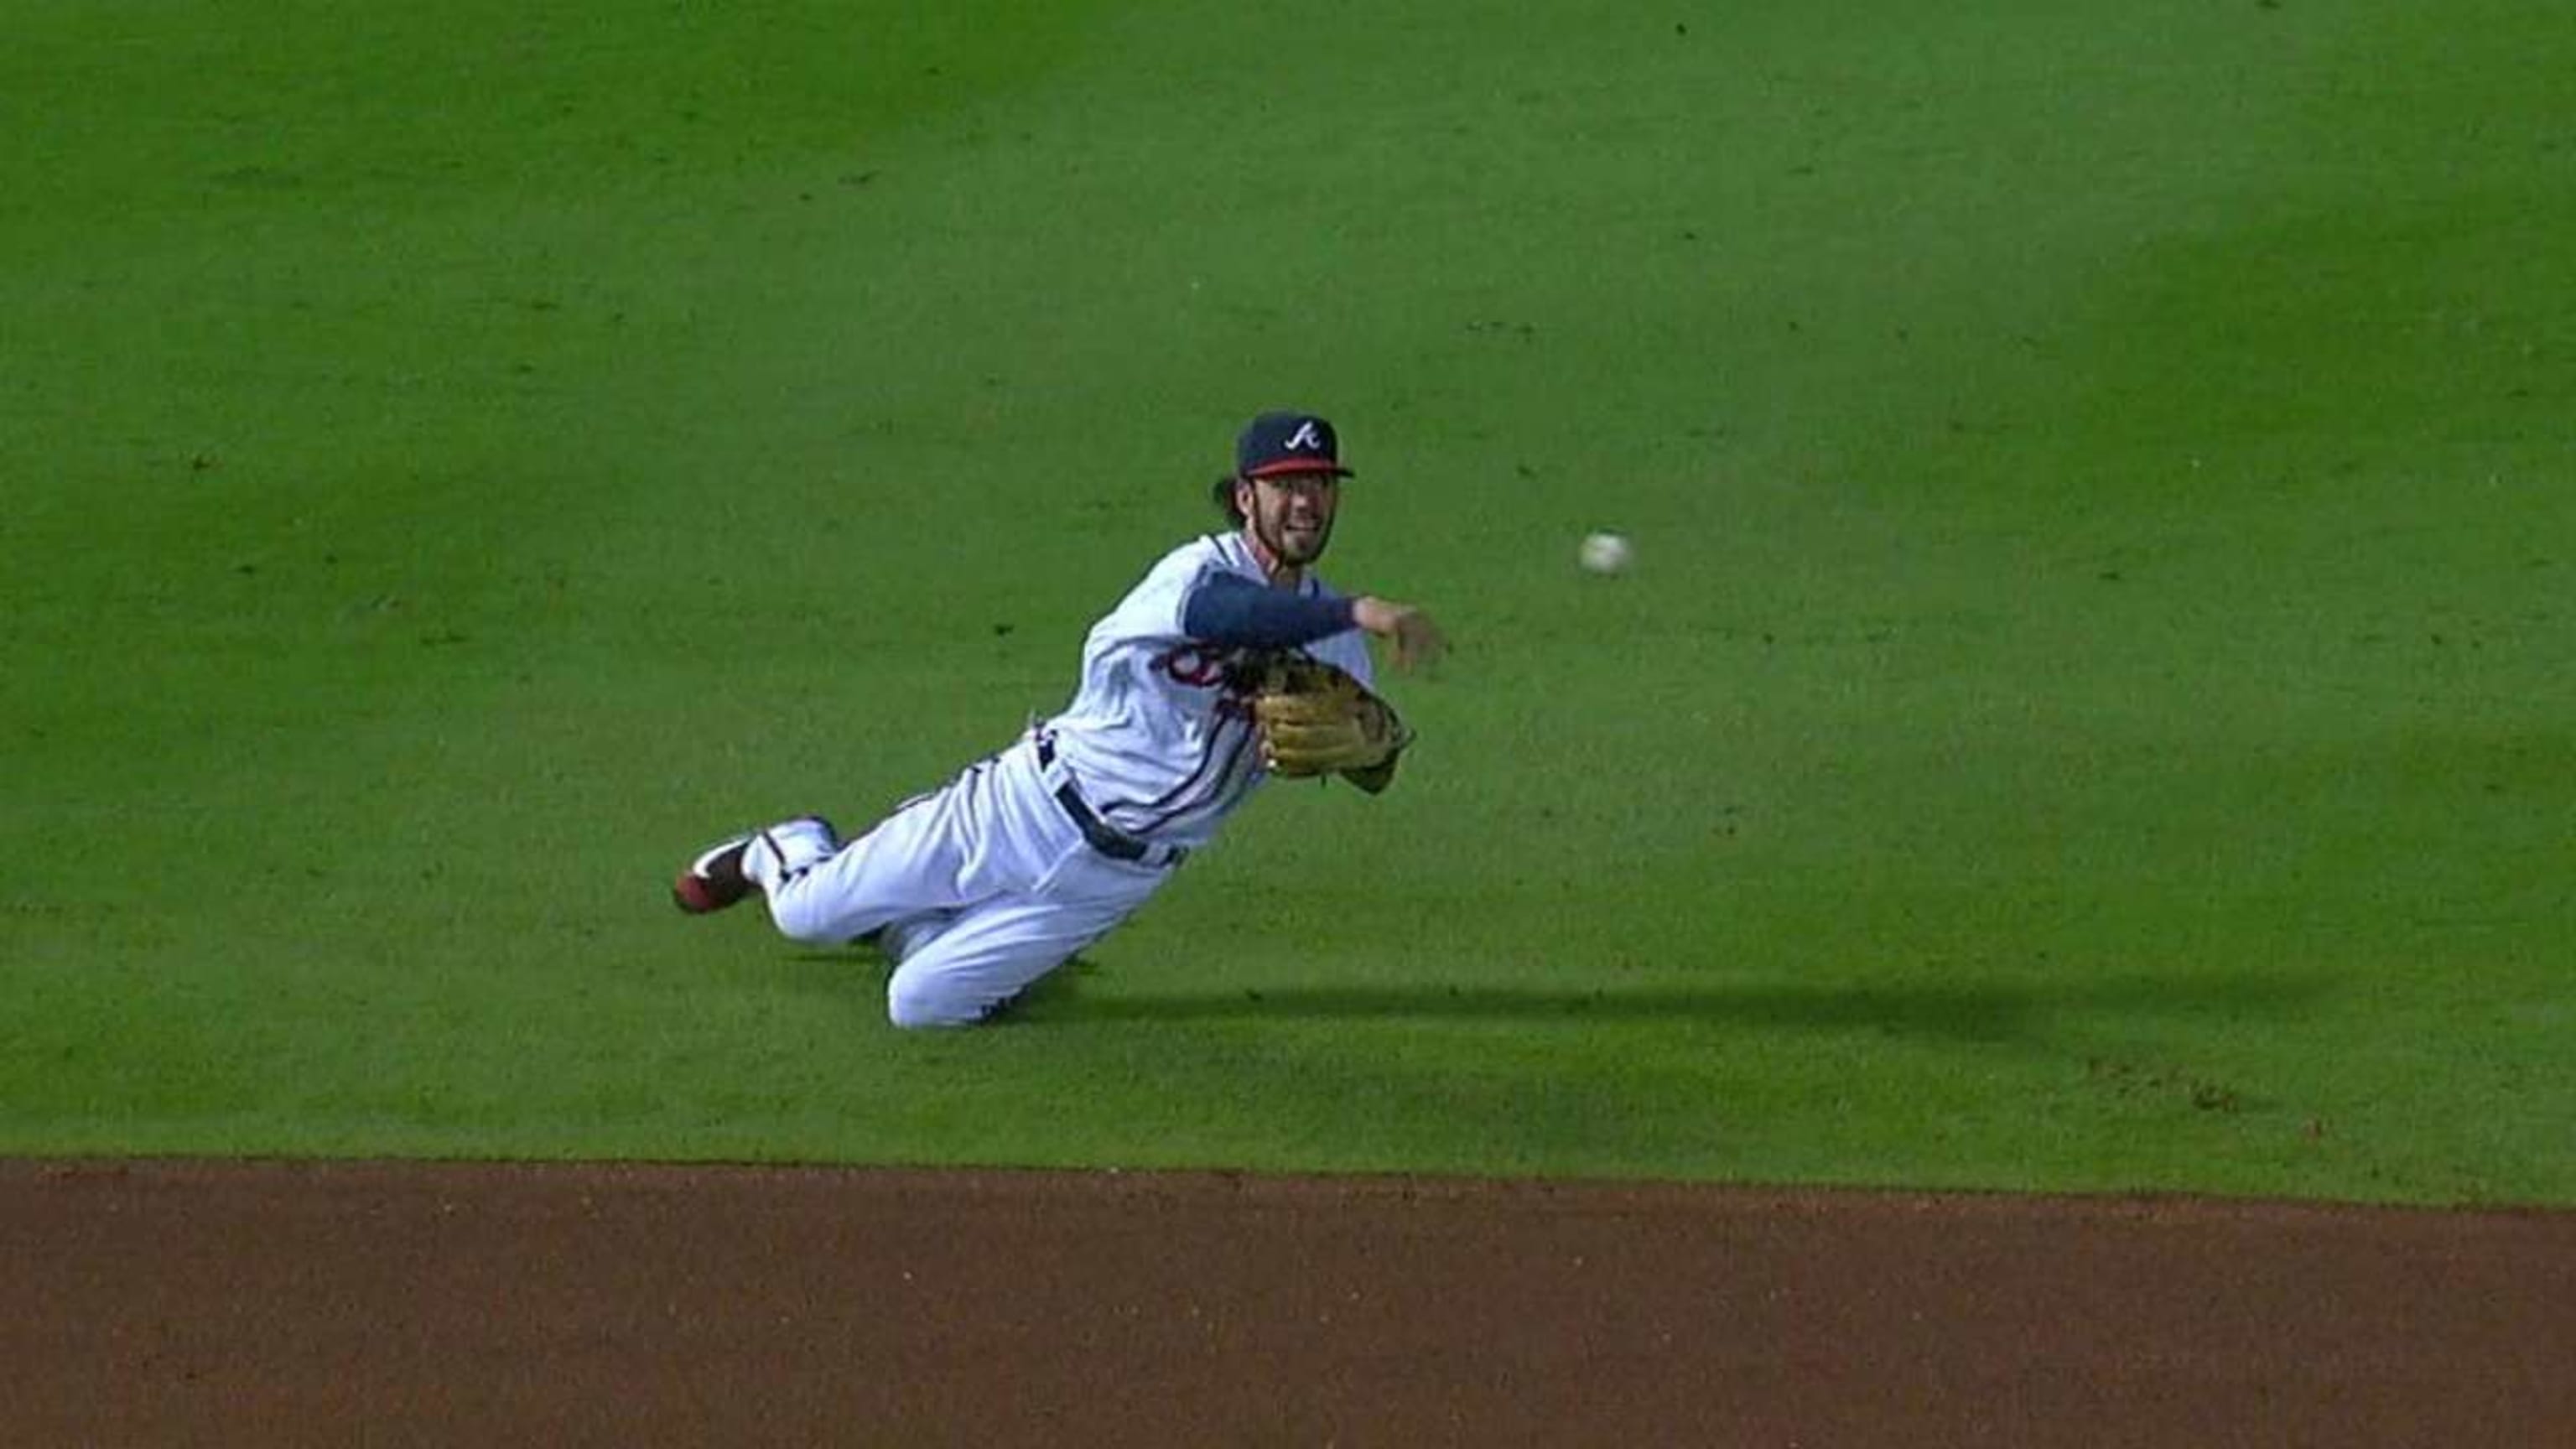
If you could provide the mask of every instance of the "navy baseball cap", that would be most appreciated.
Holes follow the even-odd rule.
[[[1236,450],[1236,475],[1247,479],[1306,473],[1329,473],[1339,477],[1352,476],[1352,471],[1339,463],[1337,433],[1328,421],[1311,413],[1277,410],[1256,416],[1239,435]]]

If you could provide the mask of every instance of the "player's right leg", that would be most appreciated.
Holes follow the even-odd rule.
[[[793,941],[839,946],[904,923],[1024,889],[1047,872],[1071,832],[1053,799],[1037,791],[1033,768],[988,759],[968,768],[943,788],[908,802],[855,841],[842,843],[821,820],[807,816],[720,843],[694,860],[674,890],[684,910],[718,909],[756,893],[764,897],[777,929]]]
[[[839,840],[830,823],[819,816],[807,816],[727,838],[699,853],[678,875],[671,890],[677,907],[688,914],[707,914],[727,909],[761,890],[744,868],[751,846],[766,839],[766,848],[785,858],[791,849],[808,862],[839,850]]]
[[[743,856],[743,873],[766,898],[775,927],[789,939],[816,945],[844,945],[926,912],[953,909],[993,887],[976,879],[984,826],[952,787],[899,810],[858,839],[844,844],[790,832],[756,835]]]

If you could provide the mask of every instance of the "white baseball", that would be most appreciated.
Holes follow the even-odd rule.
[[[1598,575],[1618,575],[1628,570],[1633,563],[1634,549],[1629,537],[1617,532],[1601,531],[1589,534],[1580,545],[1579,562],[1585,571]]]

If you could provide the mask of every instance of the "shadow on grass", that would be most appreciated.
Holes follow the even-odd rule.
[[[1769,1029],[1860,1030],[2000,1044],[2037,1035],[2043,1024],[2070,1017],[2284,1016],[2331,994],[2337,978],[2322,972],[2200,972],[2030,981],[1952,981],[1919,985],[1823,985],[1762,981],[1711,984],[1559,987],[1419,984],[1343,984],[1141,993],[1102,990],[1100,967],[1080,956],[1033,985],[996,1022],[1168,1022],[1410,1019],[1530,1023],[1550,1021],[1719,1024]],[[890,964],[872,945],[847,950],[798,952],[788,958],[796,988],[861,1003],[880,1002]]]
[[[855,943],[841,950],[811,949],[794,952],[785,957],[784,983],[797,991],[881,1013],[894,964],[873,941]],[[1079,980],[1097,974],[1098,966],[1079,954],[996,1011],[987,1024],[1010,1025],[1041,1009],[1053,1013],[1079,997]]]
[[[2256,975],[2137,976],[2057,983],[1951,983],[1921,986],[1814,986],[1778,983],[1580,988],[1411,985],[1284,986],[1249,990],[1105,995],[1069,983],[1036,995],[1027,1005],[1052,1019],[1167,1021],[1415,1018],[1497,1022],[1590,1021],[1723,1024],[1782,1029],[1867,1030],[1999,1043],[2029,1036],[2044,1022],[2071,1015],[2123,1016],[2288,1014],[2329,993],[2330,976]]]

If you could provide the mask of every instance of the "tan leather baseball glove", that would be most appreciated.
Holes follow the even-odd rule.
[[[1282,654],[1263,665],[1251,703],[1261,733],[1264,765],[1274,775],[1293,777],[1373,771],[1387,765],[1410,741],[1410,734],[1389,706],[1340,667],[1299,654]]]

